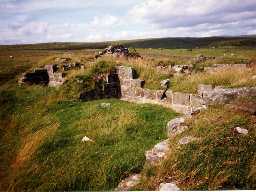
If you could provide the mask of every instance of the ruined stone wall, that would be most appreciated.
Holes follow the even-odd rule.
[[[186,114],[190,114],[200,108],[204,108],[205,104],[204,100],[200,97],[198,95],[179,92],[173,92],[170,90],[164,91],[166,90],[152,90],[143,88],[145,82],[142,80],[133,78],[135,73],[131,67],[117,66],[117,72],[119,76],[121,87],[122,100],[125,100],[140,103],[146,103],[159,104],[173,109],[178,112]]]
[[[225,103],[237,97],[242,96],[256,96],[256,87],[250,88],[232,88],[234,89],[219,87],[214,88],[210,85],[199,85],[197,94],[186,93],[178,92],[174,92],[171,90],[152,90],[143,88],[145,83],[144,80],[136,79],[134,74],[136,74],[134,70],[130,67],[119,66],[117,69],[117,73],[119,77],[120,81],[121,93],[121,99],[124,100],[139,103],[148,103],[157,104],[174,109],[175,111],[189,115],[195,113],[200,110],[206,108],[206,106],[212,103]]]

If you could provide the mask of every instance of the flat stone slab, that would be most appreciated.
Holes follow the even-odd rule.
[[[138,185],[141,179],[141,175],[139,174],[134,174],[125,179],[120,182],[118,186],[115,190],[116,191],[127,191],[131,189],[137,185],[137,183]]]
[[[165,140],[157,144],[150,150],[146,151],[145,155],[146,157],[146,161],[151,164],[153,165],[159,163],[159,161],[164,159],[169,151],[170,150],[169,145],[169,139],[168,139],[166,140]]]
[[[161,183],[159,187],[159,191],[179,191],[180,190],[175,183]]]

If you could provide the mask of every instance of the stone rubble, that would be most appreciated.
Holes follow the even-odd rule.
[[[84,143],[85,142],[90,142],[88,141],[92,142],[94,141],[86,136],[84,136],[81,141]]]
[[[236,132],[240,134],[247,135],[248,134],[248,130],[240,127],[236,127],[235,130]]]
[[[162,160],[165,159],[167,154],[168,153],[170,149],[169,144],[169,139],[168,139],[166,140],[165,140],[155,145],[152,149],[145,152],[146,159],[147,163],[152,164],[150,165],[155,165],[159,163],[161,159]]]
[[[159,187],[159,191],[179,191],[180,190],[175,183],[161,183]]]
[[[116,191],[126,191],[130,190],[138,184],[139,184],[139,183],[141,179],[141,175],[139,174],[136,174],[132,175],[121,181],[118,186],[115,190]]]
[[[99,106],[101,107],[99,108],[108,109],[112,106],[111,105],[110,103],[101,103]]]
[[[135,59],[139,58],[142,58],[139,53],[138,54],[135,50],[135,52],[130,52],[128,48],[123,45],[110,45],[110,46],[106,48],[102,51],[99,52],[95,57],[96,59],[104,55],[110,55],[114,57],[124,57],[137,58]]]

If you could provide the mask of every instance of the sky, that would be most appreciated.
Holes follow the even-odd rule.
[[[16,44],[31,43],[54,42],[93,42],[126,39],[155,38],[158,37],[195,37],[218,36],[231,36],[256,34],[256,0],[0,0],[0,44]]]

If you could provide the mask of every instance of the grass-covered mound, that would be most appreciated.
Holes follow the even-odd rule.
[[[1,92],[1,102],[2,106],[1,115],[1,146],[0,150],[1,154],[1,188],[17,191],[23,190],[34,191],[75,190],[103,190],[112,189],[117,186],[118,182],[130,174],[135,172],[139,172],[143,167],[145,159],[144,152],[149,149],[155,144],[165,138],[165,127],[167,122],[175,116],[175,113],[169,110],[158,106],[148,105],[138,105],[113,99],[111,100],[102,100],[87,102],[81,102],[77,100],[68,100],[64,99],[59,101],[55,100],[55,95],[62,90],[36,86],[29,87],[25,86],[11,90]],[[95,142],[83,142],[81,140],[85,135]],[[110,107],[100,106],[104,102],[110,103]]]
[[[154,189],[158,187],[159,183],[164,182],[171,182],[175,181],[182,190],[206,190],[229,189],[256,189],[256,147],[256,121],[255,116],[248,115],[243,112],[235,111],[225,106],[216,106],[208,109],[187,122],[189,129],[176,137],[170,141],[171,151],[168,158],[161,166],[153,168],[148,168],[143,171],[144,175],[143,182],[136,188],[141,189]],[[178,140],[185,136],[192,136],[199,139],[186,145],[179,145]],[[236,127],[241,127],[248,130],[248,135],[239,134],[235,130]]]

